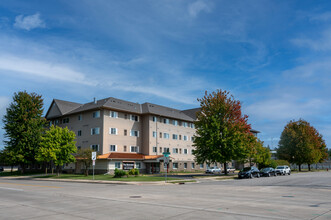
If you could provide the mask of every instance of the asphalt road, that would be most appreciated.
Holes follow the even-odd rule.
[[[21,179],[12,179],[0,178],[0,219],[45,219],[49,220],[56,219],[331,219],[331,172],[317,172],[313,173],[303,173],[284,176],[237,180],[225,180],[221,181],[201,179],[199,183],[180,185],[169,184],[165,185],[148,185],[144,184],[136,185],[103,184],[60,182],[55,182]]]

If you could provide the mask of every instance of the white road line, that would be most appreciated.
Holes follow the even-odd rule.
[[[4,189],[18,191],[23,191],[23,189],[9,188],[4,187],[0,187],[0,189]]]

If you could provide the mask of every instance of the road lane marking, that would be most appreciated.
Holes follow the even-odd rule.
[[[4,187],[0,187],[0,189],[12,190],[17,191],[23,191],[23,189],[9,188]]]
[[[30,184],[26,184],[12,183],[4,182],[0,182],[0,184],[8,184],[12,185],[27,186],[40,187],[55,188],[62,188],[64,187],[51,186],[37,185]]]

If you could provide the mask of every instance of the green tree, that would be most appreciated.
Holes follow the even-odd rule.
[[[331,149],[329,149],[328,152],[328,157],[331,158]]]
[[[194,145],[196,148],[194,154],[198,163],[205,163],[203,162],[212,163],[219,162],[224,164],[224,170],[227,175],[227,161],[242,159],[246,157],[250,149],[254,146],[255,138],[250,132],[250,126],[247,122],[248,116],[242,114],[240,101],[235,100],[233,96],[226,91],[218,90],[210,94],[206,93],[202,99],[197,99],[200,103],[201,109],[197,114],[197,119],[195,123],[196,129],[196,134],[194,138]]]
[[[317,130],[306,121],[301,119],[298,121],[290,121],[285,127],[281,135],[279,143],[279,147],[277,151],[277,155],[279,159],[283,159],[296,164],[299,166],[299,171],[301,171],[301,165],[307,163],[310,169],[311,164],[320,162],[327,158],[327,150],[325,142],[322,137]]]
[[[43,131],[46,119],[42,118],[43,110],[43,100],[40,95],[33,93],[30,94],[25,91],[23,92],[14,93],[13,100],[7,109],[3,119],[5,134],[5,145],[6,149],[10,152],[15,152],[17,163],[20,164],[22,173],[24,173],[26,164],[35,164],[35,153],[39,146],[40,142],[41,135]]]
[[[63,128],[56,126],[52,125],[49,130],[47,130],[41,139],[41,146],[38,151],[36,155],[36,160],[41,161],[48,162],[53,161],[57,169],[57,175],[59,176],[61,168],[65,163],[75,162],[75,157],[72,155],[77,152],[75,144],[75,133],[67,128],[68,127]]]
[[[11,172],[13,172],[13,166],[17,165],[17,164],[19,160],[19,159],[16,153],[7,149],[6,147],[5,149],[1,150],[0,153],[0,160],[2,164],[11,166]]]
[[[271,156],[270,149],[266,147],[263,146],[263,142],[262,141],[258,140],[255,146],[256,152],[256,154],[252,157],[254,158],[253,161],[258,164],[258,168],[260,169],[265,167],[269,167],[271,164]]]
[[[85,176],[88,176],[90,166],[92,165],[92,154],[93,150],[91,149],[82,149],[78,150],[78,151],[76,155],[77,160],[81,161],[84,165],[84,170]]]

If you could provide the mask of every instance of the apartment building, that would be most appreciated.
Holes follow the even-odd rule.
[[[183,111],[154,104],[148,103],[139,104],[114,98],[107,98],[100,100],[95,100],[89,103],[83,104],[54,99],[46,114],[46,118],[52,124],[63,127],[67,127],[76,133],[76,145],[78,149],[90,148],[98,153],[98,158],[96,162],[96,170],[100,172],[107,172],[112,173],[116,168],[121,169],[127,169],[136,168],[145,173],[156,173],[161,172],[167,169],[163,162],[163,152],[170,152],[170,159],[169,170],[185,170],[189,171],[206,169],[206,164],[196,164],[192,153],[194,149],[193,144],[195,114],[198,108]],[[64,168],[74,170],[79,173],[82,167],[79,161],[75,164],[70,164]]]

